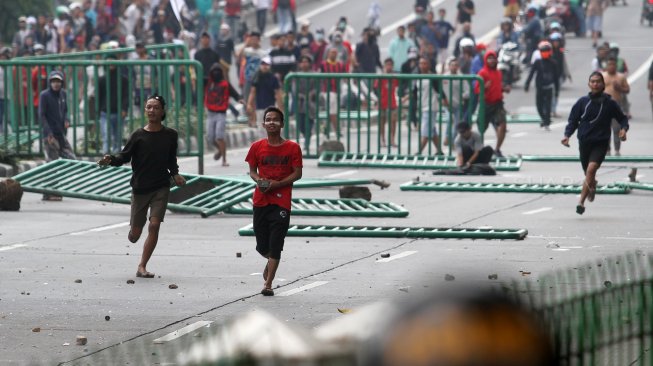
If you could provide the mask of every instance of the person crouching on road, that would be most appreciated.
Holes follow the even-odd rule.
[[[560,141],[563,145],[569,147],[569,139],[577,129],[578,135],[580,158],[585,177],[579,202],[575,211],[582,216],[585,210],[584,203],[586,199],[591,203],[594,199],[597,185],[596,174],[608,151],[610,141],[612,120],[616,119],[621,127],[619,134],[620,141],[626,141],[629,126],[627,117],[617,103],[613,100],[609,94],[604,93],[605,83],[603,75],[595,71],[589,76],[589,83],[590,93],[586,96],[581,97],[573,106],[569,116],[563,139]]]
[[[472,130],[471,126],[466,122],[462,122],[457,125],[457,128],[458,135],[454,141],[454,146],[456,154],[457,166],[465,170],[471,168],[472,164],[489,164],[493,154],[493,149],[489,146],[483,147],[482,139],[479,133]]]
[[[186,183],[184,178],[180,175],[177,160],[178,134],[176,130],[167,127],[161,124],[166,117],[165,102],[164,98],[158,95],[147,97],[145,108],[145,113],[149,124],[133,132],[122,151],[115,155],[106,155],[96,163],[101,166],[120,166],[131,161],[133,173],[130,182],[132,187],[130,229],[127,240],[135,244],[140,237],[145,224],[148,208],[150,212],[148,234],[145,240],[142,256],[136,272],[136,277],[153,278],[155,274],[147,271],[146,266],[153,253],[158,241],[160,226],[164,219],[168,202],[171,177],[177,186],[181,186]]]
[[[292,190],[293,183],[302,177],[302,153],[299,144],[281,137],[281,130],[284,126],[284,113],[276,107],[269,107],[264,111],[262,122],[268,137],[254,142],[250,148],[245,160],[249,165],[249,175],[257,183],[253,196],[253,225],[256,238],[256,250],[268,260],[263,271],[264,286],[261,292],[264,296],[274,296],[272,284],[279,266],[281,253],[283,249],[285,237],[289,228]]]

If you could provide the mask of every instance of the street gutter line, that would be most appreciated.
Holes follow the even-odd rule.
[[[194,323],[180,329],[172,332],[162,337],[158,338],[153,341],[154,344],[161,344],[178,338],[182,336],[192,332],[200,328],[207,326],[214,321],[199,321]]]
[[[330,281],[318,281],[290,290],[286,291],[277,295],[277,296],[281,296],[284,297],[293,295],[316,287],[321,286],[328,283]]]
[[[375,262],[380,263],[386,263],[394,260],[403,258],[414,254],[418,252],[416,251],[406,251],[387,258],[380,259]]]

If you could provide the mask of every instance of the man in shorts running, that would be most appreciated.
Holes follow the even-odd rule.
[[[569,148],[569,139],[577,129],[581,164],[585,174],[585,178],[582,189],[579,203],[576,207],[576,212],[581,215],[585,212],[584,203],[586,199],[591,203],[594,199],[597,183],[596,174],[608,151],[612,129],[611,130],[612,120],[615,119],[621,127],[618,134],[621,141],[625,141],[629,127],[627,116],[609,94],[604,93],[605,83],[603,75],[595,71],[589,76],[589,83],[590,93],[586,96],[581,97],[573,106],[568,119],[568,123],[561,143]]]
[[[299,144],[281,137],[281,130],[284,126],[284,113],[276,107],[269,107],[264,111],[262,124],[266,131],[268,138],[261,139],[253,143],[245,159],[249,165],[249,175],[257,184],[253,196],[253,225],[256,238],[256,250],[268,260],[263,272],[264,286],[261,292],[264,296],[274,296],[272,284],[279,266],[281,253],[283,249],[285,237],[289,228],[291,205],[292,183],[302,177],[302,153]]]
[[[177,160],[178,132],[161,124],[166,115],[164,98],[158,95],[154,95],[147,98],[145,108],[145,112],[148,122],[146,126],[135,131],[130,137],[122,151],[116,155],[106,155],[96,163],[101,166],[120,166],[131,161],[133,173],[130,183],[132,187],[130,229],[128,236],[128,240],[133,243],[137,242],[141,235],[146,222],[148,207],[150,211],[148,234],[145,240],[142,256],[135,277],[154,278],[155,274],[147,271],[146,266],[153,253],[158,241],[160,226],[163,221],[167,207],[171,180],[180,187],[186,183],[184,178],[180,175]]]

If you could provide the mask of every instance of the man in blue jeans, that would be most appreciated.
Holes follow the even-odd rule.
[[[106,154],[119,152],[121,150],[122,136],[122,121],[127,116],[129,94],[128,89],[128,79],[119,72],[116,65],[110,65],[108,73],[99,78],[98,93],[99,99],[100,121],[100,128],[102,143],[102,153]],[[116,56],[108,56],[106,60],[116,60]]]

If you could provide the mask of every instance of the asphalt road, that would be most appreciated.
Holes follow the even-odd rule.
[[[533,279],[550,271],[632,250],[647,250],[653,242],[650,208],[653,198],[649,192],[634,191],[627,195],[599,195],[582,217],[574,212],[577,196],[564,194],[460,193],[401,192],[398,185],[412,179],[453,181],[581,183],[580,163],[545,163],[525,162],[519,172],[505,172],[493,177],[432,177],[428,171],[372,169],[318,168],[315,160],[305,160],[304,177],[377,178],[393,183],[389,190],[371,186],[374,201],[389,201],[405,206],[411,214],[405,219],[322,217],[293,217],[292,223],[344,224],[429,227],[478,227],[527,228],[530,234],[524,241],[386,239],[382,238],[287,238],[275,298],[260,297],[264,262],[254,250],[254,238],[238,236],[238,229],[252,222],[248,215],[218,215],[205,219],[192,215],[169,213],[162,227],[159,244],[148,268],[158,276],[149,280],[134,278],[143,240],[134,245],[127,241],[129,206],[66,198],[61,202],[42,202],[38,194],[25,193],[20,212],[0,212],[0,365],[73,363],[98,364],[98,360],[112,360],[110,364],[127,364],[127,357],[146,357],[162,365],[176,361],[167,352],[181,347],[203,331],[201,321],[219,323],[255,308],[264,309],[285,320],[310,328],[341,315],[337,308],[355,308],[377,300],[392,299],[402,302],[443,284],[446,273],[456,276],[456,283],[466,281],[482,285],[522,278],[520,271],[528,271]],[[604,20],[606,40],[618,42],[631,70],[632,122],[628,140],[621,149],[624,155],[652,155],[653,125],[646,87],[646,73],[638,77],[637,69],[644,64],[647,72],[653,48],[648,41],[653,29],[639,25],[639,6],[609,8]],[[568,149],[560,145],[565,120],[557,119],[549,133],[532,124],[511,125],[503,153],[537,155],[576,154],[577,144]],[[589,39],[570,39],[567,48],[574,82],[563,87],[558,111],[565,116],[575,100],[587,91],[586,83],[593,54]],[[363,29],[368,2],[353,0],[313,1],[300,11],[304,14],[328,8],[310,17],[314,27],[331,25],[341,14],[347,14],[357,30]],[[639,180],[652,181],[651,163],[606,163],[599,172],[599,183],[624,181],[631,167],[639,167]],[[479,1],[473,29],[480,37],[496,27],[501,16],[499,7],[489,1]],[[245,149],[229,151],[230,167],[225,168],[206,157],[205,174],[246,174]],[[384,27],[410,16],[409,2],[381,1]],[[534,113],[534,94],[517,89],[506,98],[510,112]],[[295,197],[338,198],[337,188],[295,189]],[[199,327],[186,335],[154,344],[155,340],[188,326]],[[196,173],[197,162],[191,158],[179,161],[183,172]],[[452,17],[455,0],[435,1],[448,9]],[[74,345],[78,334],[88,337],[87,346]],[[381,253],[391,253],[391,261],[379,262]],[[498,274],[498,281],[488,280],[488,274]],[[382,37],[381,44],[387,44],[389,35]]]

